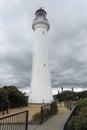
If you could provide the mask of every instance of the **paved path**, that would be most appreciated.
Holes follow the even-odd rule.
[[[59,110],[58,114],[47,120],[47,121],[40,125],[29,125],[29,130],[60,130],[62,124],[67,115],[70,111],[70,109],[69,111],[66,107],[65,109],[63,102],[62,104],[60,104],[58,108],[59,108]]]

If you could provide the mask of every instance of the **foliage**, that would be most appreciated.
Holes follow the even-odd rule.
[[[41,121],[41,117],[42,115],[43,120],[47,119],[51,114],[51,109],[42,109],[42,114],[41,114],[41,110],[39,113],[34,114],[33,118],[33,122],[40,122]]]
[[[48,118],[51,114],[51,109],[43,109],[43,115],[42,115],[44,120]]]
[[[83,98],[87,98],[87,91],[79,92],[65,91],[61,92],[63,93],[59,93],[56,95],[54,95],[54,99],[60,102],[63,101],[67,100],[66,101],[72,100],[72,101]]]
[[[41,115],[43,119],[44,120],[48,119],[49,116],[57,114],[58,110],[57,102],[53,101],[51,105],[50,103],[51,107],[51,108],[46,107],[48,108],[45,107],[45,109],[43,105],[43,109],[38,113],[34,114],[33,118],[33,122],[40,122],[41,120]]]
[[[0,110],[2,110],[3,103],[8,97],[8,91],[5,90],[7,89],[1,88],[0,89]]]
[[[33,117],[33,122],[40,122],[41,120],[41,112],[34,114]]]
[[[87,91],[81,91],[83,92],[78,92],[77,95],[79,99],[82,98],[87,98]]]
[[[56,95],[56,99],[60,101],[59,102],[66,100],[75,100],[75,92],[67,91],[65,91]]]
[[[1,88],[0,89],[0,111],[2,108],[3,104],[6,99],[9,99],[10,103],[10,107],[13,108],[24,106],[27,106],[28,104],[28,98],[29,97],[25,96],[25,94],[18,90],[17,87],[13,86],[5,86]]]
[[[87,107],[87,98],[82,98],[84,99],[81,98],[77,103],[77,111],[81,111],[79,110],[83,107]]]
[[[68,122],[66,126],[66,130],[87,130],[87,98],[83,99],[80,99],[77,103],[77,114],[73,116],[72,117]]]
[[[78,114],[80,115],[74,116],[72,117],[70,121],[69,121],[67,125],[66,130],[87,130],[87,111],[86,113],[86,117],[84,113],[85,112],[81,112],[81,113]],[[84,109],[85,109],[85,108],[84,107]],[[86,108],[86,110],[87,110],[87,109]]]
[[[55,101],[53,101],[52,104],[52,112],[53,116],[55,114],[57,114],[58,110],[57,102]]]

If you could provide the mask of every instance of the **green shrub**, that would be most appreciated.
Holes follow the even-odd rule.
[[[66,126],[66,130],[87,130],[87,98],[83,98],[85,99],[80,99],[77,103],[77,111],[75,112],[77,112],[75,116],[72,116],[72,117],[68,122]]]
[[[51,115],[51,110],[49,109],[43,109],[43,116],[42,114],[43,118],[42,116],[43,120],[47,118]],[[41,120],[41,112],[34,114],[33,117],[33,122],[40,122]]]
[[[41,112],[34,114],[33,117],[33,122],[40,122],[41,120]]]
[[[71,119],[70,121],[69,119],[67,126],[66,125],[66,130],[87,130],[87,118],[83,117],[85,116],[78,115],[77,116],[73,116]]]
[[[53,116],[55,114],[57,114],[58,110],[58,106],[56,101],[53,101],[52,104],[52,112]]]
[[[87,107],[87,98],[82,98],[84,99],[80,99],[77,103],[77,111],[81,111],[79,110],[83,107]]]
[[[49,109],[43,109],[43,118],[46,118],[50,116],[51,114],[51,110]]]

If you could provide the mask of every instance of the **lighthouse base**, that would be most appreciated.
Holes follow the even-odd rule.
[[[42,99],[40,100],[29,99],[29,103],[38,104],[42,104],[47,103],[45,104],[52,103],[53,99],[51,100]]]
[[[43,104],[44,103],[52,103],[53,99],[53,95],[51,93],[53,92],[47,92],[47,89],[46,92],[41,91],[43,92],[37,90],[35,91],[31,91],[31,93],[29,97],[29,103]]]

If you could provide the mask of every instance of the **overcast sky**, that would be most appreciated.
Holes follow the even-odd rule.
[[[49,21],[51,27],[49,31],[49,56],[51,75],[52,86],[55,87],[67,85],[79,85],[86,88],[87,86],[87,0],[0,0],[0,86],[9,85],[15,85],[19,88],[27,88],[27,86],[30,86],[31,79],[32,65],[32,57],[33,41],[33,37],[32,22],[35,17],[35,12],[38,8],[43,7],[47,12],[47,17]]]

